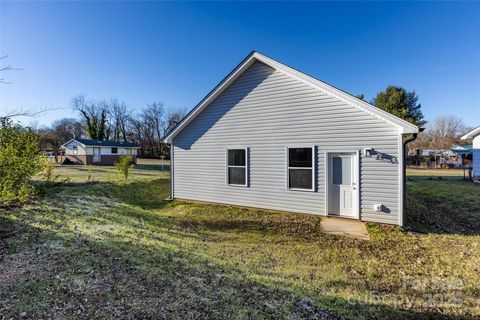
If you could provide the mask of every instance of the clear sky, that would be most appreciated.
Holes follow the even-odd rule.
[[[10,2],[0,1],[0,55],[8,55],[7,63],[23,69],[3,74],[12,84],[0,84],[0,109],[58,107],[63,109],[48,112],[37,119],[40,125],[49,124],[52,120],[73,115],[70,104],[72,96],[83,94],[95,99],[119,98],[137,110],[154,101],[163,102],[166,106],[192,108],[234,67],[253,49],[353,94],[364,93],[368,100],[388,85],[395,84],[417,92],[428,121],[438,115],[453,114],[461,117],[468,126],[480,126],[480,2],[360,3],[289,3],[283,2],[247,3],[71,2]]]

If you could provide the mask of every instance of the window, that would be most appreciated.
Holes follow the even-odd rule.
[[[73,146],[72,150],[73,154],[78,154],[78,147],[77,146]]]
[[[241,149],[227,149],[227,183],[230,185],[234,185],[247,186],[247,148]]]
[[[352,185],[352,156],[346,156],[342,157],[340,156],[333,156],[332,159],[332,184],[339,185]]]
[[[111,150],[112,155],[113,154],[117,154],[118,152],[118,148],[116,147],[112,147]]]
[[[314,179],[313,178],[314,173],[313,169],[314,159],[314,148],[311,147],[307,148],[287,148],[287,164],[288,168],[287,183],[289,189],[308,190],[314,190],[313,183]]]

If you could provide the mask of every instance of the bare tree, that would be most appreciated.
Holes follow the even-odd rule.
[[[451,115],[445,116],[440,116],[435,119],[432,124],[428,129],[428,133],[431,138],[431,143],[432,147],[439,149],[447,149],[451,148],[453,144],[460,143],[460,138],[464,132],[466,127],[461,119],[455,116]]]
[[[127,136],[128,122],[130,121],[132,112],[128,108],[124,102],[121,102],[115,98],[110,101],[109,111],[111,118],[111,126],[113,129],[113,141],[120,141],[120,137],[123,141],[127,141]]]
[[[460,137],[468,131],[468,129],[460,118],[452,115],[438,116],[433,121],[428,123],[425,131],[418,134],[418,138],[409,145],[410,148],[425,149],[436,149],[445,150],[450,148],[455,144],[460,144],[461,142]]]
[[[148,142],[150,146],[152,154],[160,154],[161,150],[161,143],[162,131],[164,116],[164,107],[162,103],[155,102],[151,104],[148,104],[146,109],[144,109],[141,115],[145,124],[145,132],[148,138]]]
[[[147,106],[142,112],[132,117],[130,121],[130,135],[129,139],[137,143],[141,146],[141,151],[144,155],[151,156],[168,156],[169,152],[169,149],[167,145],[161,142],[162,137],[176,125],[182,119],[185,112],[181,109],[168,109],[166,112],[162,103],[152,103]]]
[[[164,129],[163,135],[165,135],[169,132],[182,120],[186,113],[187,112],[183,109],[171,109],[167,114],[164,124],[163,131]]]
[[[104,100],[97,101],[91,100],[86,100],[85,96],[80,95],[72,98],[72,103],[73,109],[79,112],[83,117],[85,121],[86,127],[86,131],[88,135],[91,139],[102,140],[108,139],[110,134],[110,128],[107,118],[109,114],[108,105]]]
[[[62,144],[72,138],[80,138],[84,133],[84,128],[82,123],[76,119],[72,118],[65,118],[54,121],[50,127],[45,127],[38,130],[37,131],[39,135],[40,145],[42,149],[48,149],[50,148],[54,150],[55,161],[58,162],[58,155]]]

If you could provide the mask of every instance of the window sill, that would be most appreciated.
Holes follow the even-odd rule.
[[[290,191],[294,191],[309,192],[315,192],[315,190],[313,189],[309,189],[293,188],[289,188],[286,190]]]
[[[234,184],[227,184],[228,187],[240,187],[247,188],[250,186],[246,185]]]

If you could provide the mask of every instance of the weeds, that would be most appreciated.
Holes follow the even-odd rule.
[[[132,166],[132,157],[128,155],[121,155],[119,160],[115,163],[115,168],[119,174],[123,177],[124,181],[127,181],[128,179],[130,167]]]
[[[461,220],[479,219],[479,185],[468,184],[462,181],[409,181],[407,217],[420,225],[427,214],[433,216],[427,220],[428,234],[419,237],[394,226],[367,224],[372,239],[371,242],[319,233],[320,217],[223,206],[163,200],[168,195],[169,182],[167,174],[151,170],[132,169],[126,183],[107,181],[114,168],[92,168],[98,183],[86,184],[85,181],[89,171],[82,167],[55,168],[63,170],[79,183],[60,187],[46,198],[9,213],[8,222],[17,226],[17,233],[2,242],[6,254],[0,264],[0,317],[16,318],[24,311],[31,318],[215,318],[338,319],[341,315],[354,319],[458,319],[479,318],[480,308],[477,303],[480,298],[478,261],[480,261],[480,239],[473,231],[479,224],[460,223]],[[441,228],[432,228],[428,221],[437,221]],[[459,233],[460,225],[472,233]],[[455,211],[455,219],[448,218]],[[455,221],[451,230],[449,224]]]

